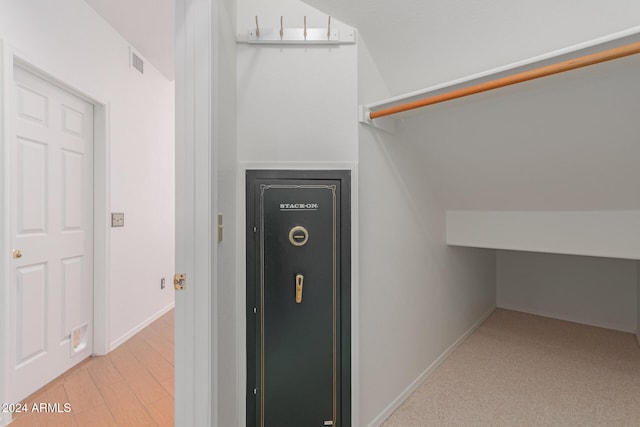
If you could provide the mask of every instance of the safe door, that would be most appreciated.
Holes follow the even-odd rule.
[[[255,179],[250,187],[253,208],[248,223],[251,263],[253,267],[248,275],[247,317],[248,361],[247,425],[272,427],[301,426],[338,426],[342,418],[343,370],[342,338],[343,326],[342,300],[341,181],[324,179]]]

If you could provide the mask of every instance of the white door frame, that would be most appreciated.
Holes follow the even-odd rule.
[[[10,248],[8,238],[10,234],[9,229],[8,200],[10,192],[8,188],[9,176],[9,161],[8,150],[9,130],[6,122],[9,114],[9,102],[7,94],[10,93],[11,83],[8,79],[7,72],[12,73],[13,66],[12,61],[7,60],[8,53],[4,42],[0,40],[0,125],[2,142],[0,146],[0,197],[0,212],[2,212],[0,228],[0,241],[3,245],[0,249],[0,279],[3,284],[0,288],[0,342],[7,343],[9,338],[8,330],[9,318],[8,301],[9,293],[8,284],[10,279],[9,264],[9,258]],[[0,403],[4,403],[8,394],[8,385],[6,380],[8,376],[8,359],[4,345],[0,354]],[[6,425],[11,419],[11,415],[0,411],[0,425]]]
[[[217,0],[176,0],[176,245],[176,273],[186,274],[186,288],[175,293],[175,419],[177,425],[216,426],[217,400],[216,379],[216,331],[213,314],[215,301],[217,250],[213,235],[213,213],[217,211],[217,171],[216,164],[218,140],[215,130],[219,113],[211,103],[216,96],[218,82],[212,71],[217,69],[217,49],[214,50],[217,29],[210,24],[217,19]]]
[[[10,192],[9,188],[11,164],[8,153],[11,134],[13,94],[13,70],[15,65],[19,65],[35,75],[85,100],[94,106],[94,187],[93,191],[94,245],[93,249],[94,265],[94,280],[93,305],[94,317],[93,354],[106,354],[109,350],[108,329],[109,297],[109,230],[108,226],[110,169],[109,128],[109,118],[110,106],[71,84],[55,77],[47,72],[48,68],[26,54],[17,51],[5,41],[0,38],[0,162],[2,173],[0,173],[0,209],[2,213],[0,224],[0,241],[4,243],[0,248],[0,279],[4,285],[0,287],[0,340],[4,343],[8,342],[9,332],[9,292],[10,274],[9,259],[11,251],[9,239],[10,235],[10,222],[8,213]],[[0,403],[7,403],[9,365],[6,345],[0,348]],[[11,414],[3,413],[0,407],[0,426],[8,424],[11,419]]]

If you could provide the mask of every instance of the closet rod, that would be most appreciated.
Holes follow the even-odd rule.
[[[375,111],[369,113],[370,120],[399,113],[435,104],[483,92],[519,83],[599,63],[640,53],[640,42],[630,44],[577,58],[519,73],[509,76],[497,79],[426,98]]]

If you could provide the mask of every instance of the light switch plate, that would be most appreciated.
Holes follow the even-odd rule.
[[[114,227],[124,227],[124,213],[111,213],[111,226]]]

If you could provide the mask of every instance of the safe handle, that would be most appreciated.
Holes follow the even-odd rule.
[[[304,280],[304,276],[300,274],[297,274],[295,278],[296,293],[295,300],[296,298],[296,303],[300,304],[302,301],[303,284]]]

